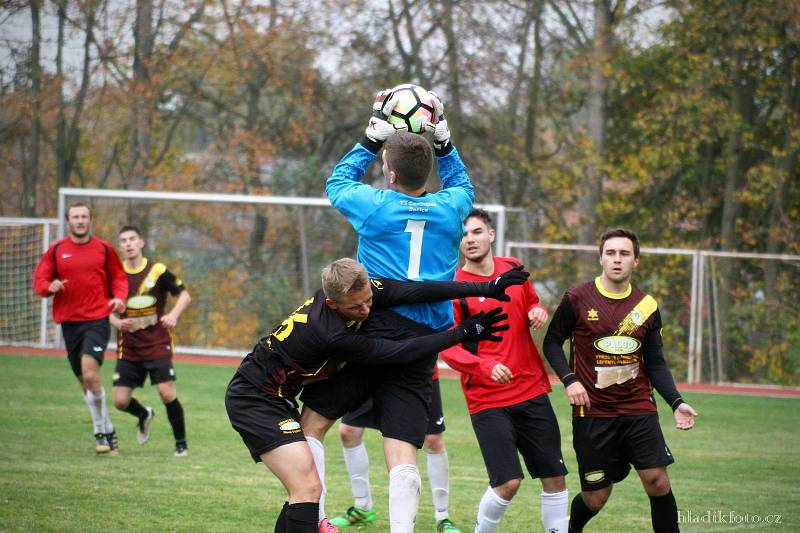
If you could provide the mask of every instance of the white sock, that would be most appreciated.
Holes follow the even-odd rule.
[[[366,448],[362,441],[356,446],[349,448],[343,446],[343,450],[345,463],[351,482],[351,487],[354,498],[354,505],[359,508],[366,511],[371,511],[373,506],[370,486],[369,481],[369,460]]]
[[[324,447],[322,443],[314,437],[306,436],[306,440],[310,448],[319,477],[322,484],[322,490],[319,502],[319,523],[326,517],[324,506],[326,493],[325,476],[325,462]]]
[[[541,519],[545,530],[549,533],[567,533],[569,520],[568,513],[568,492],[566,489],[560,492],[552,493],[541,492]]]
[[[413,533],[415,520],[419,505],[421,479],[417,466],[412,464],[400,464],[391,469],[389,473],[389,516],[391,533]]]
[[[105,400],[105,389],[101,387],[98,391],[86,390],[84,396],[85,402],[90,411],[95,433],[110,433],[114,429],[109,420]],[[111,430],[107,432],[107,426],[111,426]]]
[[[480,501],[476,521],[474,533],[495,533],[504,514],[511,500],[505,500],[496,494],[492,487],[488,487]]]
[[[431,490],[436,522],[448,517],[449,497],[449,463],[446,451],[439,453],[427,453],[427,469]]]

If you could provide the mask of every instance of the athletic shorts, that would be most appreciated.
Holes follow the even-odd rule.
[[[341,420],[344,424],[357,427],[376,429],[380,430],[380,426],[377,415],[373,407],[373,402],[371,398],[357,409],[343,416]],[[440,384],[438,379],[432,380],[432,393],[428,423],[427,434],[442,434],[446,429],[444,420],[444,416],[441,397]]]
[[[65,322],[61,324],[62,333],[65,343],[69,363],[75,376],[82,376],[81,357],[86,356],[96,359],[99,365],[103,364],[105,351],[109,340],[110,332],[110,326],[107,318],[81,322]]]
[[[520,479],[524,478],[518,453],[522,456],[529,474],[534,478],[548,478],[566,475],[567,471],[561,452],[561,437],[557,420],[547,393],[532,399],[506,407],[486,409],[470,415],[472,423],[486,467],[491,487],[497,487],[513,479]]]
[[[573,417],[573,444],[578,462],[582,490],[591,491],[600,489],[623,480],[629,474],[631,465],[638,471],[672,464],[675,460],[665,442],[657,413],[614,417]]]
[[[303,403],[330,420],[335,420],[360,407],[371,397],[379,426],[384,437],[397,439],[421,448],[427,433],[432,393],[432,375],[437,353],[430,353],[410,364],[380,366],[348,363],[344,368],[329,378],[306,386],[300,398]],[[359,333],[368,336],[400,340],[435,333],[431,328],[408,319],[390,310],[376,308],[359,329]]]
[[[161,358],[152,360],[131,361],[123,359],[117,359],[113,381],[113,386],[119,386],[133,388],[142,387],[149,374],[151,386],[161,383],[176,380],[176,374],[170,358]]]
[[[255,462],[261,462],[261,455],[282,445],[305,440],[299,421],[300,416],[296,406],[290,401],[280,397],[266,394],[243,377],[237,372],[229,384],[225,395],[225,404],[230,423],[240,435]]]

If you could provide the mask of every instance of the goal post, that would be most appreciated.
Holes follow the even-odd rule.
[[[634,281],[657,299],[663,320],[664,354],[676,378],[691,383],[734,383],[792,385],[800,385],[800,286],[795,281],[800,278],[800,255],[727,252],[708,250],[643,247],[641,253],[643,263],[634,274]],[[505,254],[519,257],[528,267],[543,304],[552,310],[558,305],[564,292],[584,278],[578,266],[597,259],[597,246],[532,242],[506,241]],[[536,332],[537,340],[541,341],[542,333]]]
[[[0,303],[0,343],[14,345],[29,345],[43,347],[51,345],[57,337],[57,330],[49,316],[50,303],[48,298],[42,298],[32,290],[32,282],[33,272],[43,253],[48,249],[55,234],[58,221],[55,219],[43,218],[0,217],[0,277],[2,281]]]

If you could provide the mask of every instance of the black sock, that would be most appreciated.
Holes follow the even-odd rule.
[[[301,503],[289,504],[286,509],[285,517],[286,519],[286,533],[318,533],[319,513],[319,502],[303,502]]]
[[[587,507],[580,493],[578,493],[573,499],[571,503],[569,527],[569,533],[581,533],[586,523],[598,513],[598,511],[593,511]]]
[[[131,397],[130,401],[127,407],[121,410],[141,419],[147,417],[147,411],[135,398]]]
[[[653,531],[656,533],[676,533],[679,531],[678,522],[678,514],[676,501],[671,490],[666,495],[660,496],[650,496],[651,516]]]
[[[286,533],[286,510],[288,506],[288,502],[284,502],[282,509],[277,518],[275,525],[274,533]]]
[[[186,445],[186,439],[184,419],[184,414],[182,406],[176,397],[175,400],[165,405],[169,422],[171,426],[176,443]]]

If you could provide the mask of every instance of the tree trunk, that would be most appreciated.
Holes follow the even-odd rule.
[[[153,0],[136,0],[136,15],[134,27],[134,52],[132,89],[131,130],[129,152],[130,159],[127,180],[128,187],[135,189],[146,189],[150,167],[152,113],[150,77],[150,67],[152,59],[154,39],[153,26]],[[147,207],[130,205],[128,220],[139,226],[146,235],[148,233],[149,219],[149,211]]]
[[[458,56],[459,40],[455,33],[453,17],[454,0],[442,0],[443,9],[442,26],[444,31],[446,46],[447,86],[448,94],[444,96],[445,110],[449,128],[454,132],[458,132],[462,119],[461,109],[462,105],[460,91],[459,60]]]
[[[775,188],[769,212],[769,216],[766,252],[771,254],[780,253],[783,237],[781,233],[785,216],[784,211],[784,201],[797,158],[796,148],[793,142],[793,135],[800,118],[800,91],[797,87],[797,80],[794,74],[794,62],[796,58],[797,48],[796,42],[797,34],[785,26],[782,36],[787,43],[784,48],[783,61],[784,80],[781,97],[785,120],[783,144],[783,154],[776,163]],[[765,294],[767,302],[774,304],[778,303],[780,294],[777,285],[778,261],[767,261],[764,269],[765,283]]]
[[[596,241],[598,232],[596,211],[602,195],[603,177],[603,166],[605,162],[605,144],[607,120],[607,98],[608,82],[605,71],[610,59],[611,41],[611,16],[609,0],[594,0],[594,34],[592,46],[588,103],[588,135],[591,146],[586,172],[585,187],[578,203],[581,226],[579,232],[579,244],[591,244]],[[582,277],[586,277],[597,268],[596,258],[592,257],[583,262]]]
[[[30,5],[32,29],[32,38],[30,58],[31,99],[32,103],[31,119],[30,146],[23,176],[22,209],[23,216],[36,217],[36,191],[39,175],[40,140],[42,131],[41,114],[42,105],[40,52],[41,40],[41,27],[40,14],[41,0],[31,0]]]

